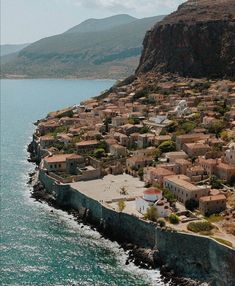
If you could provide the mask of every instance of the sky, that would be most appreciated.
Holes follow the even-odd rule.
[[[176,9],[180,3],[186,2],[184,0],[1,0],[1,44],[10,44],[31,43],[40,39],[46,37],[61,33],[89,18],[102,18],[117,14],[129,14],[135,17],[140,18],[168,14]]]

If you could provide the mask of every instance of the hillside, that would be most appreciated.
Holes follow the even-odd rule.
[[[7,77],[10,75],[30,77],[56,77],[54,78],[68,77],[85,78],[83,77],[96,78],[123,78],[133,73],[138,64],[142,48],[142,43],[145,33],[157,22],[161,20],[164,16],[155,17],[133,20],[129,23],[121,24],[109,29],[97,31],[83,32],[87,24],[82,23],[81,26],[76,28],[80,32],[69,32],[43,39],[32,44],[24,49],[9,62],[2,64],[2,76]],[[101,29],[104,19],[99,27]],[[115,25],[118,25],[116,20]]]
[[[14,45],[10,44],[6,44],[4,45],[0,45],[0,55],[3,56],[18,52],[28,46],[30,44],[18,44]]]
[[[150,71],[170,72],[177,73],[183,76],[202,77],[229,77],[235,75],[235,50],[234,46],[235,32],[235,0],[191,0],[179,6],[178,10],[167,17],[146,34],[144,41],[144,48],[139,66],[137,70],[137,74]]]
[[[65,32],[66,33],[76,33],[80,32],[84,33],[91,32],[95,32],[108,30],[121,25],[131,23],[138,19],[136,18],[126,14],[121,14],[123,15],[117,15],[109,17],[102,19],[89,19],[74,27]]]

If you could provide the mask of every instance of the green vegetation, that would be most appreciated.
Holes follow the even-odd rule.
[[[182,131],[183,129],[185,133],[189,133],[196,127],[196,123],[192,121],[186,121],[182,123],[181,125]]]
[[[144,216],[145,219],[155,222],[157,222],[158,216],[158,214],[156,208],[153,206],[152,206],[148,208],[146,214]]]
[[[197,203],[199,202],[193,199],[190,199],[186,201],[185,204],[186,209],[191,210],[189,211],[193,211],[197,208],[198,208],[199,203]]]
[[[140,123],[140,119],[136,117],[131,117],[128,119],[128,123],[131,124],[135,125]]]
[[[217,135],[217,136],[222,132],[225,127],[225,123],[221,120],[216,120],[212,122],[208,127],[208,131],[211,133],[213,133]]]
[[[143,126],[140,131],[140,134],[144,134],[149,132],[150,130],[148,126]]]
[[[105,130],[106,134],[109,130],[109,124],[111,124],[112,120],[110,117],[106,117],[104,120]]]
[[[124,209],[126,205],[125,204],[124,200],[120,200],[119,202],[118,200],[118,208],[121,213]]]
[[[211,188],[214,189],[222,189],[223,187],[222,182],[223,181],[219,179],[215,176],[211,176],[210,180]]]
[[[164,219],[162,218],[161,218],[157,219],[157,221],[158,225],[162,228],[166,226],[166,223]]]
[[[219,242],[227,246],[232,247],[233,247],[233,244],[229,241],[219,238],[215,237],[212,238]]]
[[[120,194],[123,195],[128,195],[128,192],[125,186],[124,186],[120,188]]]
[[[102,20],[97,20],[96,25],[92,24],[92,29],[88,30],[89,22],[84,27],[84,23],[74,29],[62,34],[42,39],[30,45],[21,51],[10,61],[1,66],[2,74],[17,74],[25,75],[29,77],[84,77],[123,78],[128,75],[132,74],[137,67],[142,48],[142,42],[146,32],[158,21],[164,17],[162,16],[139,19],[130,22],[124,20],[122,24],[117,22],[113,25],[114,18],[109,19],[109,25],[104,26]]]
[[[163,153],[174,151],[176,150],[175,142],[174,142],[170,140],[168,141],[166,141],[162,143],[158,146],[158,149]]]
[[[223,216],[222,218],[221,216],[217,214],[213,214],[213,215],[208,216],[210,217],[205,217],[206,220],[211,223],[215,223],[220,221],[223,220]]]
[[[140,168],[138,171],[138,176],[139,176],[142,181],[143,179],[144,172],[143,168]]]
[[[163,189],[163,195],[170,203],[174,203],[176,200],[175,196],[174,195],[171,191],[167,189]]]
[[[188,224],[187,229],[196,233],[204,232],[208,232],[212,230],[213,229],[213,225],[209,222],[208,221],[205,221],[201,222],[192,222]]]
[[[172,213],[171,215],[170,213],[169,220],[171,224],[178,224],[180,220],[178,216],[177,215]]]
[[[105,150],[103,148],[99,148],[95,150],[94,153],[94,157],[96,157],[98,159],[102,158],[105,154]]]
[[[59,150],[59,151],[64,150],[64,144],[60,142],[56,142],[58,143],[54,143],[53,146],[55,148]]]
[[[68,129],[68,127],[66,126],[61,126],[57,127],[54,131],[50,133],[55,139],[57,135],[57,134],[62,133],[67,133]]]
[[[178,123],[175,119],[173,122],[172,120],[172,123],[166,127],[166,131],[170,133],[172,133],[176,131],[178,127]]]

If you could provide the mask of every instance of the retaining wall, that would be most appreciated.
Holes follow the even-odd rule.
[[[57,183],[43,171],[40,171],[39,178],[47,190],[56,194],[57,202],[62,206],[68,206],[81,211],[89,210],[89,215],[93,222],[97,224],[102,224],[104,228],[109,234],[112,237],[119,241],[124,241],[136,244],[141,247],[152,248],[158,248],[162,261],[175,271],[177,275],[202,281],[210,282],[211,286],[235,286],[235,250],[225,246],[207,237],[193,235],[165,230],[156,227],[153,223],[141,220],[134,216],[123,213],[117,212],[103,205],[99,202],[86,196],[68,185],[62,185]]]

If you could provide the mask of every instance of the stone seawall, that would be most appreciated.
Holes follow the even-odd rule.
[[[203,282],[209,282],[211,286],[235,286],[235,250],[225,246],[207,237],[193,235],[165,230],[156,227],[153,223],[141,220],[136,217],[123,213],[117,212],[103,205],[99,202],[86,196],[78,191],[73,189],[70,185],[64,185],[56,183],[54,179],[49,177],[42,169],[39,173],[39,178],[47,191],[54,194],[59,205],[63,207],[70,207],[75,209],[82,213],[86,213],[90,221],[97,225],[99,225],[108,236],[115,239],[120,242],[129,242],[137,245],[141,247],[152,248],[158,249],[161,260],[163,264],[174,270],[176,275],[196,279]]]

